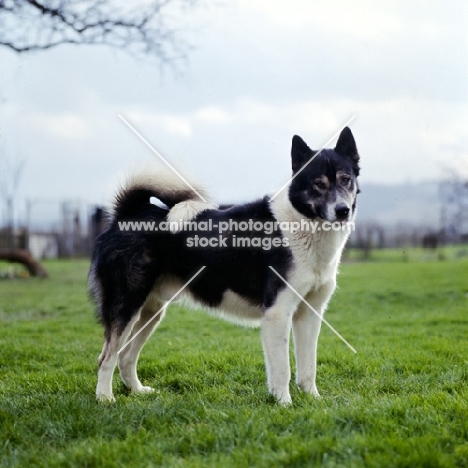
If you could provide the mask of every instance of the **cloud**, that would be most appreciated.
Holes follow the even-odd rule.
[[[161,129],[167,133],[178,137],[187,138],[192,135],[192,126],[189,120],[182,115],[178,115],[171,113],[162,113],[139,110],[131,110],[126,112],[124,117],[128,118],[129,122],[136,125],[140,124],[145,126],[147,128]]]
[[[64,46],[51,51],[18,58],[0,49],[0,59],[8,73],[0,76],[2,136],[29,159],[24,184],[30,194],[95,197],[105,175],[154,156],[116,116],[120,112],[162,153],[181,168],[194,169],[227,200],[240,194],[246,199],[278,188],[288,170],[291,135],[299,134],[314,148],[320,147],[353,114],[358,115],[352,126],[362,158],[362,177],[367,181],[391,183],[438,177],[442,163],[466,156],[467,98],[466,7],[458,0],[415,2],[399,0],[372,3],[368,0],[317,2],[306,0],[238,0],[226,6],[206,8],[194,15],[186,15],[183,21],[204,23],[194,35],[196,46],[185,76],[160,78],[157,67],[109,49]]]
[[[30,116],[30,120],[38,129],[43,131],[53,137],[65,140],[78,140],[86,138],[90,136],[92,132],[88,122],[80,116],[71,113],[51,114],[44,112],[36,111]]]
[[[201,122],[209,124],[220,125],[224,125],[230,123],[232,120],[232,116],[225,110],[220,107],[216,106],[207,106],[202,108],[195,112],[194,116],[195,120]]]
[[[375,9],[375,2],[370,1],[348,2],[341,1],[313,2],[309,0],[291,0],[287,2],[283,0],[241,0],[243,8],[250,10],[258,15],[264,16],[278,27],[291,30],[306,29],[319,33],[332,27],[337,33],[360,38],[374,38],[378,36],[386,36],[398,34],[402,28],[402,23],[393,4],[387,5],[381,4],[381,8]]]
[[[129,121],[152,133],[162,131],[170,135],[189,138],[201,128],[211,129],[218,127],[232,128],[246,126],[267,126],[271,128],[279,128],[288,131],[308,130],[312,129],[317,133],[325,133],[337,128],[350,117],[349,104],[345,101],[333,103],[312,101],[281,103],[268,102],[250,97],[240,97],[234,101],[221,105],[213,105],[205,106],[189,111],[185,110],[178,113],[165,113],[153,112],[146,107],[137,107],[126,113]]]

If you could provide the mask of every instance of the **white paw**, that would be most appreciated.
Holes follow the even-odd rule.
[[[137,394],[142,394],[153,393],[154,391],[155,390],[151,387],[147,386],[142,386],[142,385],[132,389],[132,393]]]
[[[292,400],[290,395],[289,394],[287,395],[283,395],[280,397],[279,398],[277,397],[279,403],[283,406],[287,406],[292,404]]]
[[[286,406],[291,404],[292,402],[291,395],[290,397],[289,391],[280,392],[278,391],[271,391],[271,393],[282,406]]]
[[[302,390],[307,393],[312,395],[317,398],[320,398],[320,395],[315,384],[316,383],[311,384],[303,383],[297,383],[297,386]]]
[[[114,403],[115,401],[115,399],[113,395],[112,394],[98,393],[96,395],[97,402],[98,401],[102,403]]]

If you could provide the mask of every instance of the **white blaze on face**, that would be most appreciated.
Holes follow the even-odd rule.
[[[328,221],[332,222],[336,220],[336,214],[335,210],[336,206],[336,203],[327,203],[325,207],[324,214],[323,212],[325,220]]]
[[[326,204],[324,214],[327,220],[333,222],[339,220],[337,216],[337,209],[349,209],[349,214],[347,220],[352,213],[352,207],[356,196],[357,190],[356,182],[349,174],[339,171],[336,175],[336,184],[334,188],[335,194],[332,201]]]

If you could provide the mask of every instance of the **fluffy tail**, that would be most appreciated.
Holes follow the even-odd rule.
[[[155,168],[150,168],[131,175],[119,190],[115,198],[114,205],[114,218],[121,219],[135,215],[143,205],[149,203],[151,197],[155,197],[165,204],[169,209],[173,208],[176,204],[187,201],[202,201],[201,196],[206,200],[210,199],[205,188],[189,180],[190,185],[197,191],[192,190],[178,175],[167,169]]]

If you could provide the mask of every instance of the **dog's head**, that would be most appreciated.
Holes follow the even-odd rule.
[[[359,191],[357,180],[359,173],[359,157],[355,141],[350,129],[346,126],[341,133],[334,149],[325,149],[318,153],[310,149],[304,141],[297,135],[293,137],[291,150],[293,178],[289,190],[289,196],[292,204],[300,213],[312,219],[318,218],[330,222],[340,221],[345,222],[351,219],[356,205],[356,196]]]

